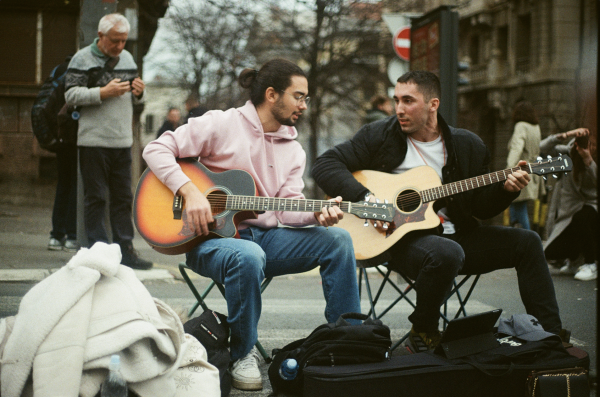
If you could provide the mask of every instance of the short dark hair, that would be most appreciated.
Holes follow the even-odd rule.
[[[433,98],[441,99],[441,86],[439,78],[434,73],[427,71],[409,71],[398,78],[397,83],[401,83],[406,84],[411,83],[417,85],[419,92],[422,93],[427,101],[431,100]]]
[[[269,61],[262,66],[259,70],[248,68],[244,69],[240,74],[238,81],[241,87],[250,90],[250,100],[257,107],[265,101],[264,95],[267,89],[271,87],[277,91],[283,91],[291,85],[291,77],[296,76],[307,77],[299,66],[287,60],[278,58]]]
[[[376,94],[371,98],[370,102],[371,108],[375,110],[376,109],[380,106],[391,100],[386,96],[380,94]]]
[[[540,124],[538,119],[534,108],[530,101],[522,100],[515,104],[512,116],[512,120],[515,124],[518,122],[523,121],[533,125]]]

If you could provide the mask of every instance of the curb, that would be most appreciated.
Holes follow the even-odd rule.
[[[50,275],[55,269],[50,270],[46,269],[4,269],[0,271],[0,283],[4,282],[13,283],[36,283],[41,281]],[[162,282],[173,283],[177,282],[176,278],[166,269],[152,269],[148,270],[133,270],[139,280],[143,282],[161,281]]]

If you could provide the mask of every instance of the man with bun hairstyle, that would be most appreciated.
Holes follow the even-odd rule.
[[[307,156],[296,139],[298,134],[294,126],[309,103],[307,77],[297,65],[282,59],[273,59],[262,66],[260,70],[244,69],[239,77],[239,84],[250,91],[250,99],[244,106],[223,111],[211,110],[173,131],[168,131],[145,147],[143,156],[151,170],[175,194],[183,196],[190,228],[198,235],[208,235],[210,223],[214,221],[209,201],[182,171],[175,158],[194,157],[214,172],[240,168],[253,176],[259,196],[292,199],[304,199],[302,178]],[[186,264],[198,273],[225,285],[229,324],[231,332],[230,340],[232,385],[241,390],[260,390],[263,385],[258,367],[259,354],[254,346],[257,341],[257,326],[261,311],[260,284],[264,278],[304,272],[319,267],[326,301],[325,316],[328,322],[335,322],[342,313],[360,311],[353,246],[349,234],[340,228],[327,228],[343,217],[337,205],[317,212],[265,212],[238,225],[240,238],[209,239],[187,253]]]

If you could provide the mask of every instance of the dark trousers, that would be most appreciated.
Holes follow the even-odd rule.
[[[541,241],[537,233],[529,230],[495,226],[480,226],[471,230],[441,236],[423,232],[413,232],[406,235],[389,250],[392,256],[390,265],[400,269],[416,282],[417,306],[409,318],[415,329],[421,332],[430,332],[438,328],[440,307],[452,287],[452,282],[457,274],[483,274],[499,269],[516,268],[520,296],[527,312],[536,317],[548,332],[558,333],[562,327],[553,284],[544,255]]]
[[[586,205],[574,215],[571,222],[561,234],[546,247],[545,254],[548,259],[567,259],[576,260],[582,253],[584,257],[584,264],[594,263],[597,259],[597,236],[598,212],[591,206]]]
[[[59,148],[56,153],[57,175],[57,184],[55,198],[52,215],[52,226],[51,237],[60,240],[66,238],[70,240],[76,240],[77,207],[77,149],[74,145]]]
[[[98,241],[109,243],[108,237],[104,220],[107,201],[109,201],[109,217],[111,226],[113,242],[122,245],[131,244],[133,237],[132,206],[133,195],[131,188],[131,164],[132,160],[130,148],[119,148],[79,147],[80,165],[84,191],[84,219],[89,248]]]

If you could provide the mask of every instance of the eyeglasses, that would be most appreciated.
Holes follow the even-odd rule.
[[[301,95],[297,96],[293,94],[291,94],[283,90],[280,91],[293,97],[296,101],[296,105],[299,106],[300,106],[301,103],[304,103],[307,107],[310,102],[311,97]]]

